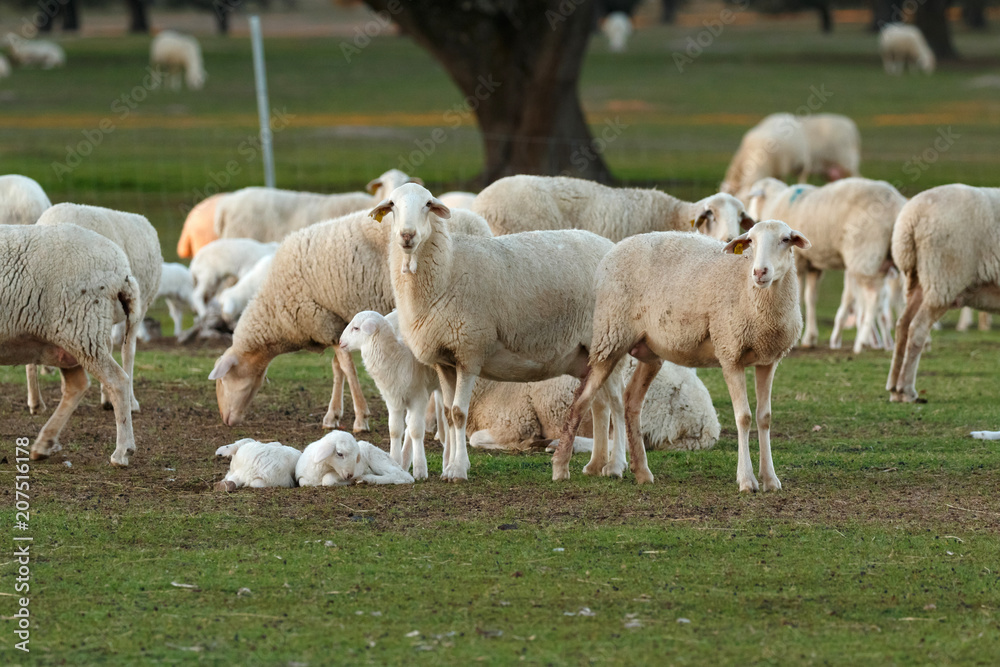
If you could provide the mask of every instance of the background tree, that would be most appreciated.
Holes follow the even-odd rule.
[[[62,31],[75,31],[79,29],[79,18],[77,0],[58,0],[54,2],[50,0],[38,0],[38,9],[41,21],[38,25],[38,29],[42,32],[51,32],[56,18],[62,15]]]
[[[126,0],[130,15],[130,20],[129,31],[133,33],[149,33],[149,26],[147,16],[145,0]]]

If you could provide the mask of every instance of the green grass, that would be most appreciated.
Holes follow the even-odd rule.
[[[995,332],[955,333],[953,312],[921,361],[918,385],[929,401],[921,405],[889,404],[884,386],[890,358],[884,352],[799,351],[780,364],[774,388],[772,442],[782,492],[742,497],[736,490],[736,431],[725,384],[718,369],[700,370],[723,425],[721,440],[710,452],[650,453],[655,485],[584,477],[578,455],[569,484],[552,484],[548,456],[473,454],[469,484],[448,486],[435,478],[408,488],[278,489],[222,495],[209,490],[226,466],[211,459],[215,448],[241,437],[276,439],[300,447],[322,435],[319,423],[329,399],[330,357],[302,353],[278,357],[245,425],[230,429],[220,423],[208,374],[221,348],[140,347],[136,391],[144,410],[134,418],[139,451],[126,471],[107,465],[115,430],[92,388],[67,427],[65,458],[31,466],[32,654],[14,652],[9,631],[0,649],[4,664],[134,664],[138,662],[229,664],[507,664],[522,660],[534,664],[994,664],[999,653],[1000,447],[968,438],[968,430],[999,428],[996,407],[1000,344]],[[614,58],[596,43],[585,65],[580,93],[596,127],[616,115],[629,126],[604,154],[617,176],[628,182],[655,183],[686,198],[711,193],[750,118],[803,105],[813,85],[834,92],[822,110],[851,114],[862,126],[865,174],[898,182],[907,194],[945,182],[995,183],[1000,122],[1000,89],[969,87],[970,80],[993,70],[993,36],[957,32],[957,44],[971,60],[926,77],[886,78],[875,54],[875,39],[857,26],[841,26],[832,38],[816,35],[811,21],[730,27],[681,74],[670,57],[696,29],[654,28],[638,32],[628,55]],[[40,180],[55,201],[75,200],[143,212],[159,227],[166,258],[172,259],[183,211],[231,159],[241,168],[229,188],[261,182],[260,165],[238,151],[255,127],[248,44],[238,39],[204,39],[209,82],[203,94],[154,92],[61,182],[51,169],[87,127],[23,127],[10,119],[114,116],[110,105],[144,76],[146,39],[71,40],[67,70],[19,73],[3,83],[0,146],[6,172],[24,172]],[[359,187],[405,155],[461,97],[434,62],[404,39],[378,39],[348,67],[332,40],[273,39],[267,45],[272,105],[301,119],[276,135],[278,181],[281,186],[328,191]],[[5,517],[13,514],[12,440],[36,433],[46,417],[26,415],[22,369],[0,367],[0,438],[7,446],[0,470]],[[417,174],[437,187],[461,186],[477,174],[482,158],[475,130],[467,126],[452,133]],[[914,181],[903,167],[949,125],[961,138]],[[827,341],[842,282],[835,272],[821,284],[821,341]],[[15,562],[0,558],[2,616],[12,615]],[[427,116],[420,126],[394,125],[382,115],[390,110]],[[387,440],[384,407],[373,397],[375,444]],[[58,378],[41,378],[50,410],[58,395]],[[369,125],[350,125],[346,114],[371,114]],[[430,448],[431,471],[440,470],[440,449]],[[170,327],[164,307],[151,313]]]

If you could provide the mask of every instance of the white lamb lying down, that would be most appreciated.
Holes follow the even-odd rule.
[[[989,440],[1000,440],[1000,431],[975,431],[970,433],[971,436],[976,439]]]
[[[333,431],[307,446],[295,467],[295,476],[300,486],[332,486],[356,483],[385,484],[407,484],[415,482],[413,476],[406,472],[384,451],[365,441],[357,441],[350,433],[343,431]]]
[[[277,442],[261,443],[248,437],[231,444],[216,449],[216,456],[231,457],[230,469],[225,478],[216,484],[216,490],[231,492],[239,488],[247,486],[255,488],[274,487],[296,487],[295,471],[301,452],[296,449]]]

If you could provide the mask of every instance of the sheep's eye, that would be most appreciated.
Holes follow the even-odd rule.
[[[340,458],[344,457],[343,456],[343,454],[341,453],[337,453],[337,457]]]
[[[790,243],[790,238],[788,237],[784,238],[782,240],[783,243]]]

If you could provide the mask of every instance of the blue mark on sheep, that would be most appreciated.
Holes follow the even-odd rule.
[[[794,203],[806,190],[805,186],[800,184],[793,187],[793,191],[789,200],[790,204]]]

